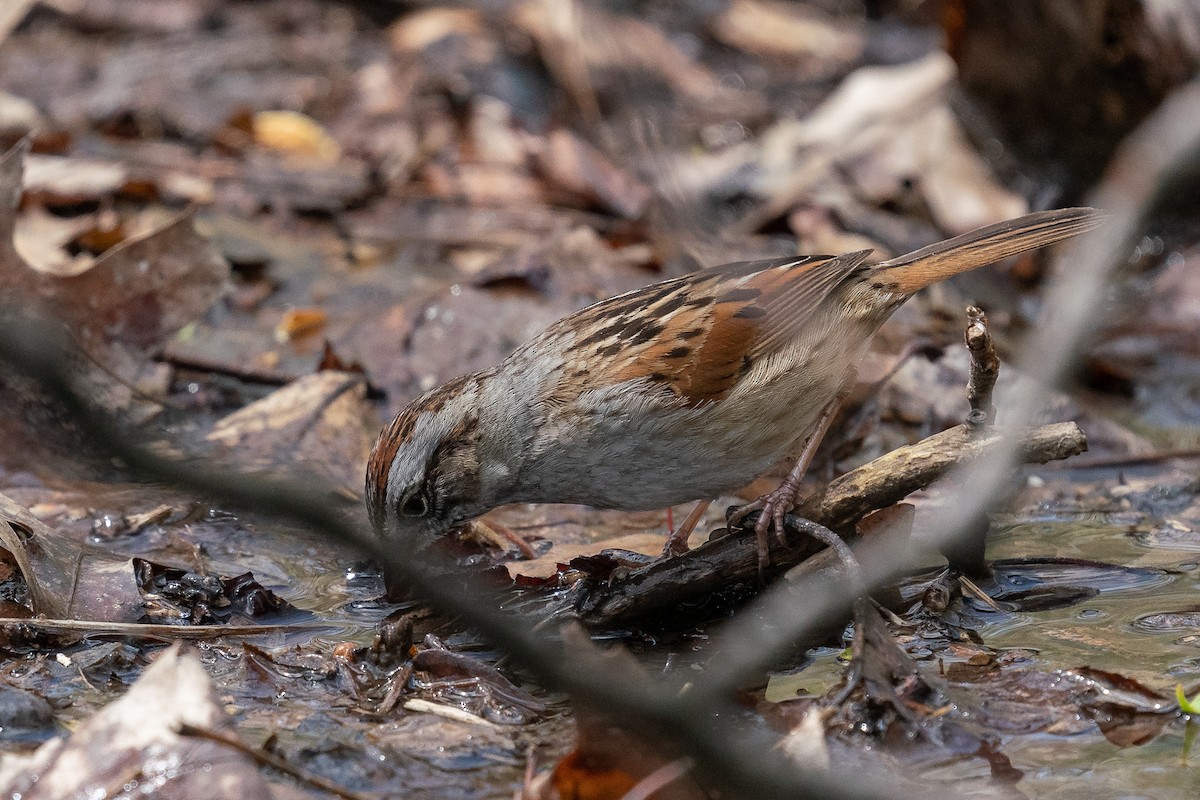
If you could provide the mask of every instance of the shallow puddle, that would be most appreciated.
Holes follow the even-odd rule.
[[[996,559],[1048,556],[1091,559],[1117,565],[1152,564],[1163,571],[1141,577],[1117,575],[1089,583],[1100,593],[1077,603],[1042,611],[986,615],[979,632],[988,646],[1032,651],[1031,667],[1047,671],[1087,666],[1119,673],[1170,696],[1177,682],[1191,688],[1200,683],[1200,653],[1195,628],[1147,624],[1155,616],[1197,607],[1199,575],[1194,557],[1177,550],[1167,553],[1151,551],[1129,532],[1128,525],[1112,524],[1102,516],[1082,514],[1078,520],[1030,521],[993,532],[987,554]],[[999,747],[1025,775],[1017,787],[1031,797],[1061,800],[1104,797],[1152,798],[1193,796],[1200,785],[1200,775],[1188,758],[1185,726],[1173,721],[1159,736],[1142,746],[1120,747],[1109,742],[1093,726],[1084,733],[1070,736],[1037,735],[1005,737]],[[1028,577],[1008,571],[1009,582],[1030,582]]]

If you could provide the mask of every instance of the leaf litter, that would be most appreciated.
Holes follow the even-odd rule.
[[[103,402],[182,453],[220,453],[223,469],[300,473],[333,502],[357,514],[362,462],[380,422],[416,393],[464,371],[488,367],[545,324],[594,300],[691,268],[767,254],[874,248],[879,259],[1023,210],[1058,190],[1011,180],[995,147],[958,121],[954,62],[917,33],[841,12],[737,0],[708,15],[682,9],[635,13],[545,4],[387,11],[379,21],[348,5],[127,3],[56,4],[12,28],[0,56],[0,141],[13,148],[0,162],[0,287],[6,296],[50,305],[90,356],[77,369]],[[97,455],[17,377],[0,375],[11,412],[0,423],[5,550],[9,551],[4,646],[18,691],[54,700],[53,716],[80,729],[57,748],[86,747],[121,730],[119,691],[173,668],[189,701],[212,709],[210,680],[223,694],[205,723],[365,792],[404,789],[411,796],[511,796],[532,744],[547,772],[521,789],[528,796],[616,796],[665,780],[656,796],[707,796],[671,744],[543,694],[470,630],[408,605],[389,623],[380,578],[351,554],[248,512],[231,512],[130,479]],[[1011,785],[1018,756],[1039,764],[1031,733],[1075,741],[1097,732],[1121,748],[1178,735],[1160,693],[1192,676],[1194,604],[1187,601],[1196,486],[1150,462],[1131,470],[1034,470],[1012,513],[997,520],[996,553],[988,605],[954,576],[909,578],[889,601],[891,632],[862,614],[854,626],[859,683],[816,699],[842,642],[837,631],[762,679],[773,699],[745,698],[769,722],[792,703],[782,741],[806,763],[854,764],[881,743],[887,760]],[[1190,439],[1193,380],[1165,381],[1189,356],[1189,243],[1139,248],[1154,313],[1121,320],[1093,347],[1082,390],[1059,398],[1047,414],[1083,422],[1095,455],[1141,459]],[[964,365],[957,341],[962,292],[994,298],[998,335],[1016,338],[1033,302],[994,270],[909,304],[877,339],[874,377],[887,375],[904,342],[927,338],[938,355],[910,359],[878,386],[865,369],[853,421],[817,472],[836,473],[961,420]],[[490,517],[539,554],[528,562],[502,536],[464,537],[449,547],[489,579],[516,579],[512,605],[546,603],[547,586],[620,575],[661,551],[665,516],[566,508],[507,508]],[[618,632],[639,661],[680,677],[703,671],[712,609],[739,608],[739,595],[669,624]],[[215,740],[178,740],[164,714],[156,743],[189,764],[227,769],[241,796],[265,790],[263,774]],[[157,646],[169,636],[142,616],[231,632],[184,655]],[[322,627],[286,620],[247,634],[231,611],[295,606]],[[113,751],[123,767],[88,759],[83,779],[101,785],[139,755]],[[953,500],[943,489],[915,498],[915,536],[928,509]],[[806,675],[812,698],[787,701],[781,676]],[[951,44],[996,21],[973,15]],[[271,777],[273,797],[307,792]],[[1130,635],[1157,648],[1143,664]],[[1036,281],[1037,264],[1022,261],[1015,276]],[[45,736],[45,710],[29,715]]]

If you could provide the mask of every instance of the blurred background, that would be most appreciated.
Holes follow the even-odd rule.
[[[734,260],[869,249],[879,261],[1026,211],[1081,204],[1104,179],[1137,184],[1138,162],[1114,177],[1108,170],[1127,138],[1194,77],[1200,60],[1200,6],[1188,0],[813,0],[375,2],[296,0],[6,0],[0,15],[0,197],[0,301],[58,318],[80,347],[77,378],[98,403],[171,452],[218,457],[231,468],[315,473],[334,486],[329,502],[359,514],[363,464],[379,427],[415,395],[457,375],[490,366],[549,323],[596,300],[655,281]],[[43,565],[54,606],[38,608],[17,588],[8,612],[124,622],[178,620],[144,598],[180,576],[146,567],[112,592],[89,564],[97,549],[124,570],[135,556],[205,574],[253,575],[334,632],[280,634],[258,651],[234,639],[206,645],[204,660],[241,732],[292,757],[365,792],[403,784],[416,796],[511,797],[531,745],[551,764],[568,750],[575,718],[559,699],[515,701],[460,663],[449,674],[485,682],[468,703],[419,667],[398,685],[418,697],[465,705],[503,729],[486,733],[415,710],[380,727],[359,712],[398,692],[396,671],[334,665],[333,648],[370,643],[387,612],[377,575],[354,554],[302,536],[268,517],[231,513],[187,494],[134,482],[33,384],[0,367],[0,488],[67,549]],[[1068,383],[1043,416],[1080,421],[1091,445],[1078,470],[1038,473],[998,524],[997,552],[1114,561],[1111,572],[1070,573],[1076,592],[1048,619],[1031,606],[987,629],[990,645],[1018,649],[1044,672],[1094,660],[1152,683],[1200,679],[1194,636],[1200,437],[1200,217],[1195,177],[1182,176],[1155,208]],[[876,338],[846,420],[828,440],[814,478],[826,477],[962,421],[968,360],[961,343],[964,305],[984,307],[1005,363],[997,404],[1021,377],[1010,361],[1039,317],[1050,257],[1038,252],[934,288],[904,307]],[[1008,746],[1043,796],[1069,796],[1053,765],[1089,772],[1088,795],[1154,774],[1172,792],[1186,785],[1171,738],[1143,760],[1117,750],[1068,704],[1020,728],[1036,736]],[[526,585],[558,575],[556,564],[618,536],[626,549],[657,553],[666,525],[663,513],[609,514],[563,507],[509,509],[498,516],[549,561],[523,568],[486,527],[467,559]],[[53,645],[89,660],[87,669],[60,668],[45,644],[5,641],[20,689],[53,699],[72,726],[117,697],[147,664],[147,646],[71,640]],[[657,670],[687,670],[708,637],[701,629],[631,635]],[[418,608],[416,627],[493,666],[501,658],[477,634]],[[800,680],[815,696],[841,673],[832,645]],[[1069,756],[1040,751],[1036,735],[1093,735]]]

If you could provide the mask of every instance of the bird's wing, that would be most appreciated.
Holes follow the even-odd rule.
[[[870,250],[835,257],[811,256],[730,264],[639,289],[593,305],[560,322],[546,332],[545,337],[571,336],[564,357],[564,369],[550,402],[566,403],[590,389],[643,379],[669,399],[692,406],[718,401],[727,395],[758,358],[775,352],[799,335],[829,293],[864,261]]]

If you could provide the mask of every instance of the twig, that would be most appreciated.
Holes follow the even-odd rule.
[[[994,423],[996,410],[992,400],[993,390],[998,377],[1000,362],[994,348],[984,311],[971,305],[967,309],[968,325],[965,331],[965,342],[971,358],[970,370],[966,393],[970,409],[967,418],[967,423],[975,427]]]
[[[197,625],[191,626],[144,623],[131,623],[62,619],[0,617],[0,628],[19,627],[39,629],[49,632],[80,633],[86,635],[106,635],[155,639],[167,641],[209,639],[224,636],[252,636],[286,631],[291,632],[306,630],[316,632],[330,630],[333,626],[326,624],[309,624],[305,623],[248,625]]]
[[[274,386],[282,386],[292,382],[301,376],[279,370],[254,367],[199,355],[177,353],[167,350],[159,355],[159,360],[174,367],[202,372],[206,372],[228,376],[250,383]]]
[[[351,791],[323,777],[309,772],[274,754],[258,748],[252,747],[233,735],[180,721],[175,730],[178,735],[211,741],[225,746],[247,755],[261,765],[276,769],[320,791],[326,792],[348,800],[363,800],[370,796]]]
[[[377,716],[385,716],[393,710],[406,690],[408,682],[413,672],[413,668],[411,662],[401,667],[398,671],[389,678],[390,687],[387,693],[373,713]]]
[[[968,323],[963,335],[970,359],[969,375],[966,388],[969,411],[966,418],[966,425],[975,431],[984,431],[995,423],[996,411],[992,398],[994,387],[999,375],[1000,361],[996,354],[985,315],[981,309],[970,305],[966,310]],[[982,578],[990,574],[986,558],[986,542],[990,524],[989,511],[1010,501],[1015,491],[1018,472],[1012,471],[992,488],[993,502],[963,524],[960,534],[943,546],[942,551],[951,567],[957,571]],[[955,493],[962,493],[966,487],[959,481],[954,487]]]
[[[1002,612],[1003,610],[996,601],[992,598],[972,580],[968,577],[964,575],[958,575],[958,580],[964,591],[972,595],[986,605],[992,610],[998,612]]]
[[[1096,469],[1115,469],[1151,465],[1174,460],[1187,460],[1200,458],[1200,447],[1190,447],[1177,449],[1140,454],[1131,454],[1089,457],[1073,460],[1066,467],[1073,469],[1089,470]]]
[[[960,425],[910,446],[893,451],[834,480],[785,519],[789,541],[796,541],[795,547],[772,541],[769,548],[772,572],[784,571],[820,549],[806,534],[813,523],[840,533],[852,541],[858,537],[853,525],[874,510],[889,507],[915,491],[926,487],[959,463],[976,459],[999,447],[1003,438],[997,433],[979,437],[971,426]],[[757,573],[756,543],[752,530],[714,539],[676,558],[654,562],[605,585],[594,588],[578,605],[584,623],[595,628],[613,627],[743,581],[755,580]],[[1046,425],[1020,437],[1019,450],[1024,461],[1041,463],[1074,455],[1086,450],[1086,437],[1074,422]]]
[[[836,531],[845,530],[872,510],[888,506],[925,487],[960,463],[977,461],[1002,445],[1006,437],[997,432],[978,438],[968,426],[960,425],[930,437],[916,444],[893,451],[832,481],[823,491],[805,501],[795,513],[818,521]],[[1087,451],[1086,435],[1073,421],[1045,425],[1013,438],[1009,444],[1023,463],[1040,463],[1063,459]]]

